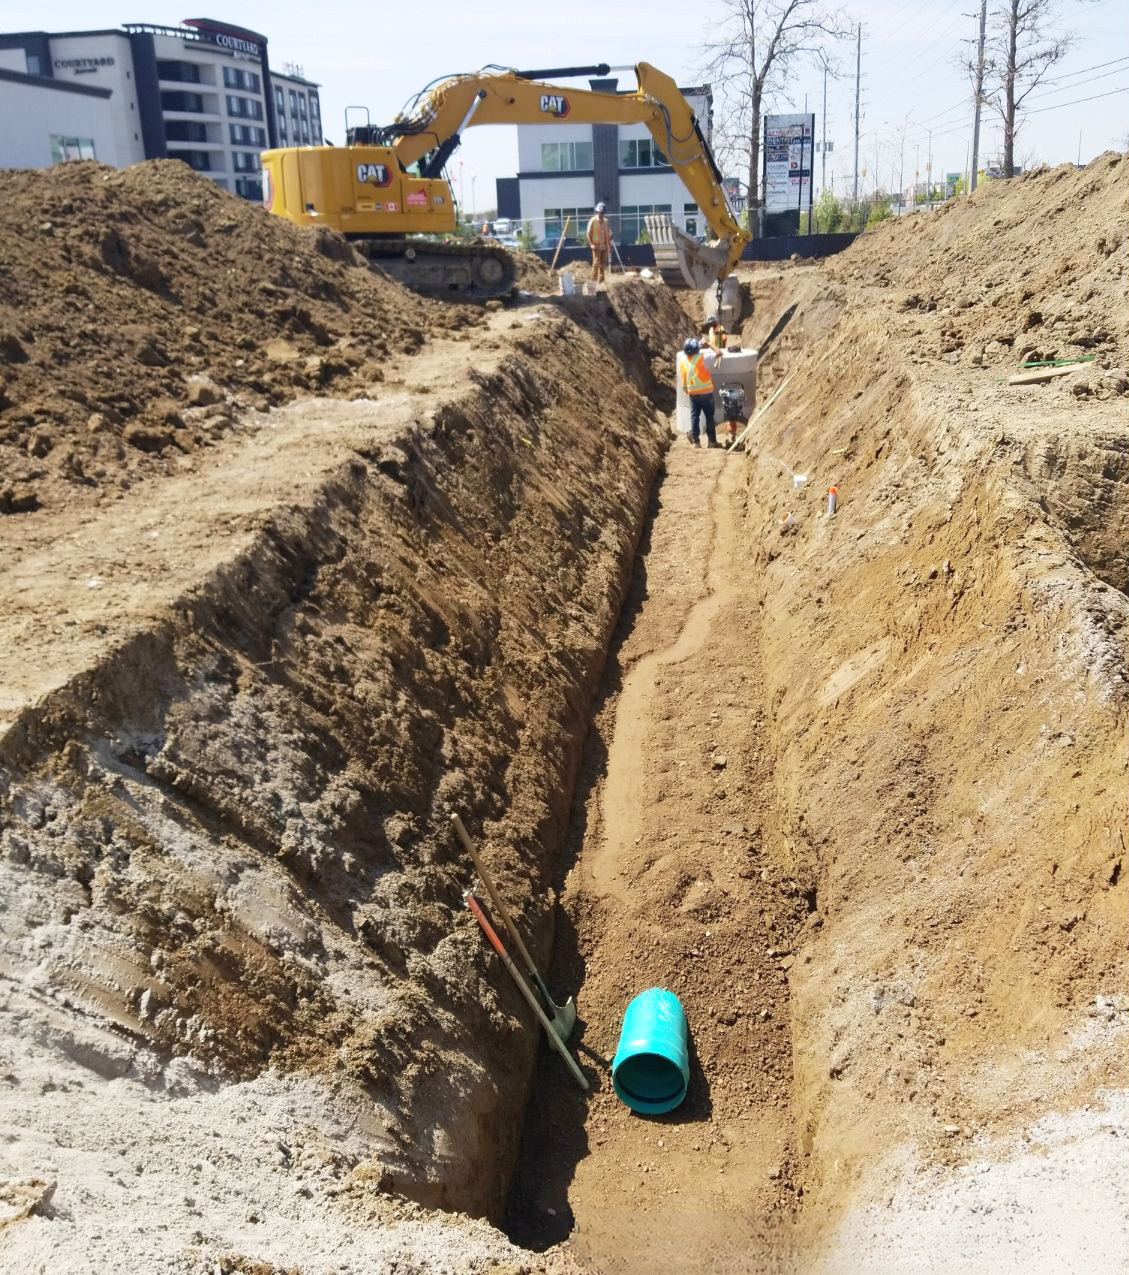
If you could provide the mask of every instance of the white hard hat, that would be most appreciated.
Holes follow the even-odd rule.
[[[596,204],[596,212],[604,212],[606,208],[605,202],[600,202]]]

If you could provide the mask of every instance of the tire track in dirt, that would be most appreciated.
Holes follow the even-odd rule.
[[[702,505],[706,506],[711,547],[705,581],[705,593],[693,604],[673,644],[639,660],[630,671],[617,703],[614,734],[608,749],[607,773],[601,803],[602,835],[586,864],[593,886],[602,894],[617,892],[625,849],[637,839],[642,820],[639,787],[640,767],[645,764],[656,673],[692,658],[703,649],[717,614],[733,589],[723,570],[724,547],[719,531],[719,501],[739,478],[739,469],[718,467]]]

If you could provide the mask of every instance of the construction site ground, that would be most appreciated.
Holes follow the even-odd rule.
[[[131,1272],[814,1272],[1129,1271],[1125,826],[1129,511],[1127,158],[1106,154],[1087,168],[1045,170],[870,232],[828,262],[743,269],[739,340],[754,348],[788,315],[759,367],[759,404],[790,379],[738,452],[693,448],[673,430],[673,355],[701,317],[702,299],[617,273],[600,296],[561,298],[535,259],[513,301],[481,307],[419,299],[379,274],[334,235],[295,230],[172,163],[3,175],[0,281],[0,1271]],[[461,903],[475,873],[449,832],[456,812],[479,843],[554,992],[578,997],[575,1049],[594,1093],[576,1088]],[[691,1027],[688,1098],[665,1117],[634,1116],[612,1093],[608,1069],[627,1001],[650,985],[677,992]],[[1008,384],[1020,361],[1084,359],[1043,384]]]

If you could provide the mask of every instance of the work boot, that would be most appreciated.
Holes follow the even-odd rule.
[[[710,438],[707,444],[709,448],[719,448],[721,445],[716,438]]]
[[[687,437],[690,445],[694,447],[700,447],[700,439],[696,436],[688,433]]]

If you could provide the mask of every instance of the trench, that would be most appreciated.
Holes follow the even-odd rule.
[[[581,1258],[609,1272],[775,1268],[789,1262],[799,1198],[792,1184],[791,1071],[787,973],[796,934],[814,905],[792,881],[778,853],[772,766],[758,648],[759,611],[740,579],[745,562],[743,456],[691,449],[679,438],[669,452],[600,689],[558,875],[560,899],[552,980],[563,996],[576,992],[580,1023],[575,1045],[597,1092],[585,1101],[554,1058],[541,1051],[507,1210],[506,1227],[514,1241],[538,1250],[567,1239]],[[611,1092],[608,1067],[627,1000],[650,985],[674,989],[688,1015],[692,1054],[689,1094],[681,1107],[663,1118],[633,1115]]]

